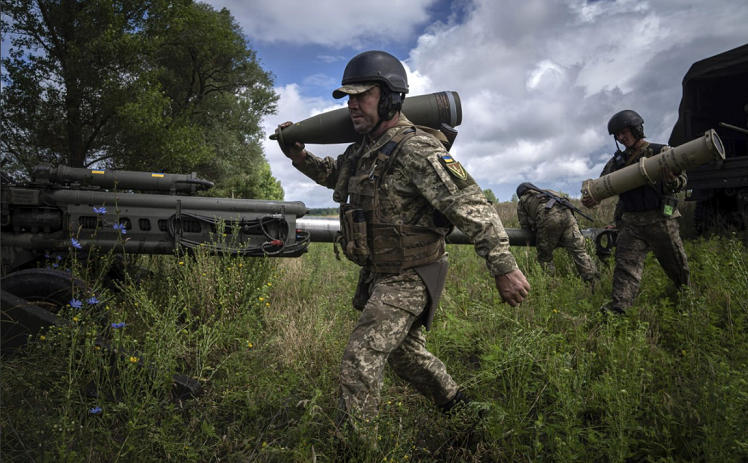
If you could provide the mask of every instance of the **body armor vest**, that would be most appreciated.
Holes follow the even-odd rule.
[[[661,182],[658,182],[653,185],[645,185],[620,194],[619,197],[622,203],[623,212],[641,212],[660,208],[661,202]],[[650,150],[656,154],[666,145],[650,144],[643,150]],[[616,170],[632,164],[634,160],[624,162],[616,157]],[[643,151],[641,156],[646,155]]]
[[[430,228],[408,224],[394,224],[384,222],[381,214],[378,191],[382,180],[390,169],[405,141],[415,135],[427,133],[409,125],[399,132],[377,152],[373,164],[365,167],[360,165],[361,152],[349,157],[343,163],[334,196],[341,199],[350,197],[350,203],[341,203],[340,210],[341,227],[336,239],[347,258],[360,265],[371,265],[376,273],[400,273],[405,269],[426,265],[434,262],[445,253],[445,233]]]

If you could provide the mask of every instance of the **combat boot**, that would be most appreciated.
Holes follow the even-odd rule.
[[[478,420],[484,419],[487,414],[489,407],[488,403],[474,401],[465,395],[462,391],[458,390],[455,396],[448,402],[439,406],[440,410],[445,414],[451,416],[455,416],[465,414],[469,415],[474,414]]]

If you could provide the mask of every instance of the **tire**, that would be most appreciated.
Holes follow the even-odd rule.
[[[24,344],[28,336],[36,333],[43,328],[57,322],[54,315],[75,296],[79,298],[86,294],[87,286],[83,281],[64,271],[49,269],[29,269],[11,273],[0,280],[0,287],[2,291],[2,317],[0,318],[2,347],[3,352],[14,350]]]

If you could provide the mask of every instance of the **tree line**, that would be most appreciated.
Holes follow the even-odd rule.
[[[271,172],[261,146],[261,118],[276,112],[278,96],[273,89],[274,74],[265,70],[228,9],[217,11],[210,6],[190,0],[1,0],[3,45],[10,44],[2,60],[2,134],[0,138],[0,153],[5,171],[24,177],[40,161],[77,167],[184,173],[194,172],[217,184],[211,195],[249,198],[283,199],[283,190]]]

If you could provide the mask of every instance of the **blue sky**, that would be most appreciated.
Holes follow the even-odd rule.
[[[279,114],[267,118],[262,125],[269,135],[280,122],[303,120],[317,113],[343,107],[344,102],[332,99],[331,91],[338,86],[347,60],[364,50],[383,49],[398,57],[408,70],[411,95],[450,90],[460,93],[464,118],[451,154],[464,165],[483,188],[490,188],[501,201],[510,199],[518,184],[525,181],[578,196],[583,179],[596,178],[616,147],[605,126],[612,115],[621,109],[634,109],[643,116],[648,140],[666,144],[677,117],[682,78],[693,62],[748,43],[748,2],[741,0],[626,0],[589,2],[582,0],[379,0],[259,1],[207,0],[214,8],[229,8],[266,69],[275,74],[276,91],[280,95]],[[293,168],[274,142],[266,140],[265,153],[275,176],[280,180],[288,200],[302,200],[310,207],[332,207],[331,191],[316,185]],[[345,146],[312,144],[306,148],[320,156],[338,156]]]

